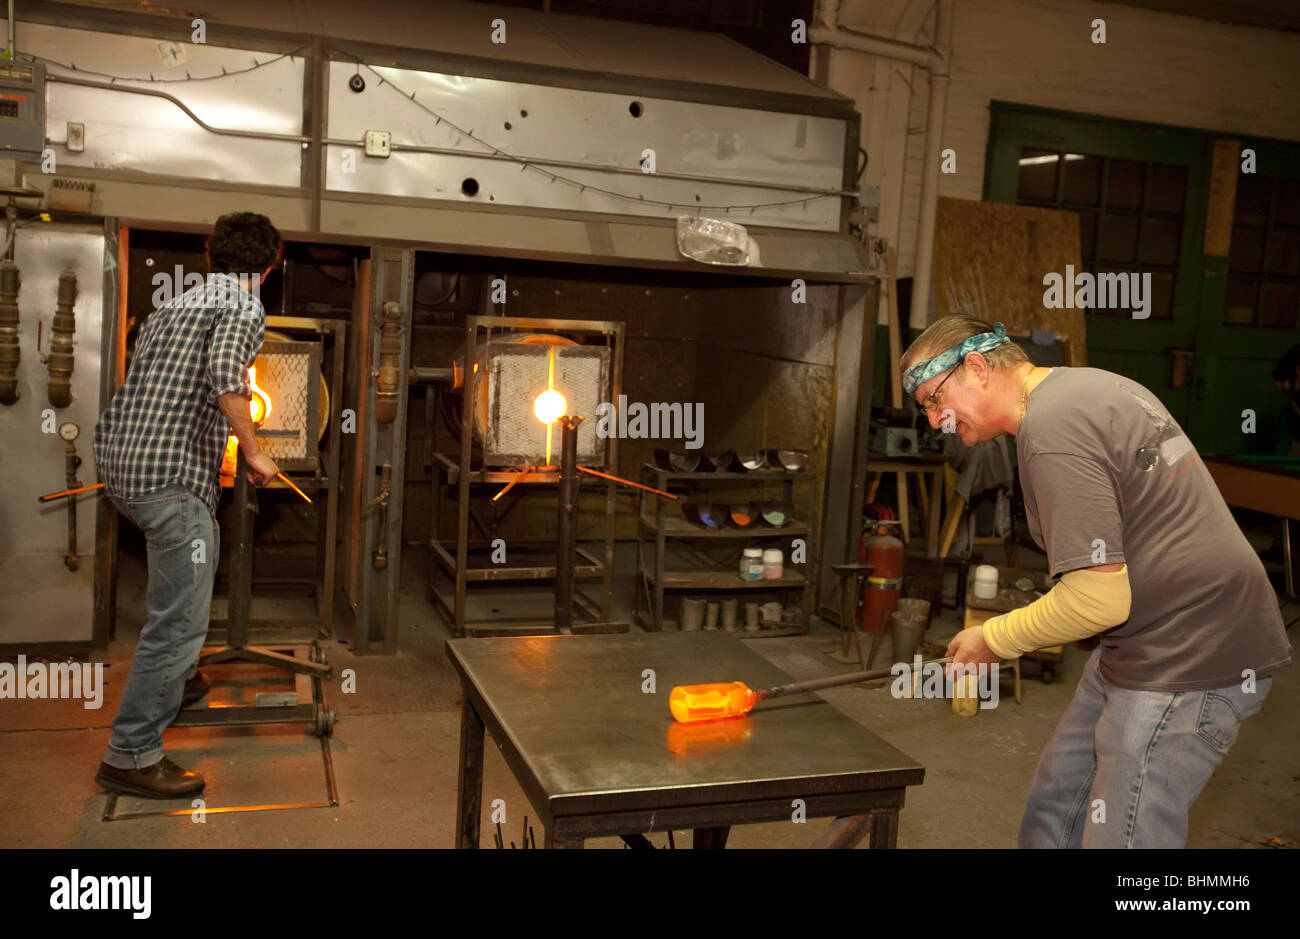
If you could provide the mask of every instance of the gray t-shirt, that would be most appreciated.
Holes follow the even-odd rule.
[[[1047,555],[1052,576],[1103,564],[1126,563],[1133,597],[1128,621],[1100,635],[1100,669],[1105,679],[1123,688],[1170,692],[1218,688],[1241,683],[1246,668],[1261,679],[1290,663],[1290,647],[1275,595],[1262,564],[1229,511],[1205,465],[1176,421],[1150,391],[1128,378],[1099,369],[1057,367],[1031,392],[1017,438],[1018,460],[1030,532]]]

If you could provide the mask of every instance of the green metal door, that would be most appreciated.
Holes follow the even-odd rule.
[[[1233,148],[1238,179],[1231,217],[1231,245],[1228,257],[1204,256],[1201,312],[1198,325],[1202,364],[1197,373],[1197,404],[1204,404],[1209,425],[1201,428],[1205,440],[1194,438],[1205,452],[1259,454],[1284,453],[1287,441],[1282,413],[1287,404],[1271,380],[1274,365],[1300,338],[1300,149],[1294,144],[1226,137],[1238,142]],[[1243,150],[1254,154],[1254,172],[1241,172]],[[1255,416],[1253,429],[1247,417]]]
[[[1199,227],[1187,222],[1202,215],[1207,172],[1203,137],[1195,132],[1157,128],[1078,115],[994,103],[986,174],[985,199],[1074,211],[1079,215],[1082,273],[1150,272],[1152,290],[1147,318],[1134,319],[1131,308],[1086,310],[1088,361],[1092,366],[1124,374],[1151,389],[1189,433],[1193,434],[1193,382],[1175,374],[1175,356],[1194,351],[1201,300]]]
[[[994,102],[986,164],[985,199],[1068,210],[1079,214],[1083,271],[1151,274],[1148,317],[1134,318],[1132,308],[1092,309],[1086,312],[1088,363],[1135,379],[1157,394],[1203,452],[1273,452],[1281,397],[1270,380],[1274,363],[1297,338],[1300,272],[1300,162],[1296,145],[1263,141],[1241,143],[1256,150],[1257,173],[1237,175],[1238,197],[1232,217],[1232,258],[1205,255],[1205,236],[1216,135],[1200,131],[1136,123]],[[1247,408],[1255,413],[1254,433],[1243,432]]]

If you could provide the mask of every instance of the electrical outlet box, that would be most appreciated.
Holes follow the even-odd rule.
[[[23,63],[12,61],[0,61],[0,156],[37,162],[44,148],[45,138],[45,66],[41,63]]]
[[[66,131],[65,144],[68,151],[78,153],[83,152],[85,147],[85,128],[84,123],[68,122]]]
[[[387,158],[391,152],[391,133],[386,131],[375,131],[367,130],[364,137],[364,151],[367,156]]]

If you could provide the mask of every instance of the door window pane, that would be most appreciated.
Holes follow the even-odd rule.
[[[1108,215],[1102,219],[1101,236],[1098,257],[1108,261],[1133,262],[1136,258],[1136,253],[1139,221],[1137,217]]]
[[[1097,272],[1095,280],[1094,309],[1100,314],[1129,317],[1132,307],[1132,298],[1129,288],[1131,281],[1129,270],[1110,266],[1100,268]]]
[[[1237,227],[1233,229],[1230,251],[1229,269],[1233,271],[1250,272],[1258,272],[1262,267],[1264,243],[1264,231],[1260,229],[1244,228]]]
[[[1239,174],[1234,213],[1234,221],[1236,225],[1257,227],[1265,227],[1268,219],[1268,209],[1271,193],[1271,179],[1253,174]]]
[[[1017,200],[1023,202],[1050,202],[1055,201],[1059,154],[1054,151],[1031,148],[1024,148],[1019,163],[1019,170]]]
[[[1275,225],[1300,226],[1300,179],[1277,179],[1277,186],[1275,212]]]
[[[1139,259],[1141,263],[1173,266],[1177,264],[1181,231],[1180,221],[1149,217],[1142,219]]]
[[[1182,215],[1184,210],[1187,178],[1187,168],[1182,166],[1152,164],[1149,197],[1149,211],[1171,213]]]
[[[1108,207],[1135,210],[1141,209],[1145,178],[1145,163],[1136,161],[1113,159],[1110,163],[1106,203]]]
[[[1268,242],[1268,253],[1266,270],[1268,274],[1296,276],[1300,274],[1300,231],[1274,229],[1270,234]]]
[[[1165,272],[1153,272],[1151,277],[1150,318],[1154,319],[1171,320],[1173,315],[1173,303],[1175,278],[1173,273]]]
[[[1103,160],[1099,157],[1075,154],[1066,154],[1063,168],[1064,178],[1062,203],[1071,205],[1098,206],[1100,199]]]
[[[1230,276],[1224,313],[1224,323],[1239,325],[1252,325],[1255,320],[1255,312],[1259,297],[1259,285],[1257,280]]]
[[[1297,304],[1300,293],[1296,283],[1287,283],[1265,283],[1263,292],[1260,321],[1262,326],[1277,328],[1295,328],[1297,321]]]

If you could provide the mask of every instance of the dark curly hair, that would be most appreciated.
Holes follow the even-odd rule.
[[[278,231],[266,216],[251,212],[236,212],[219,217],[207,242],[210,271],[239,274],[260,274],[280,258],[284,243]]]

